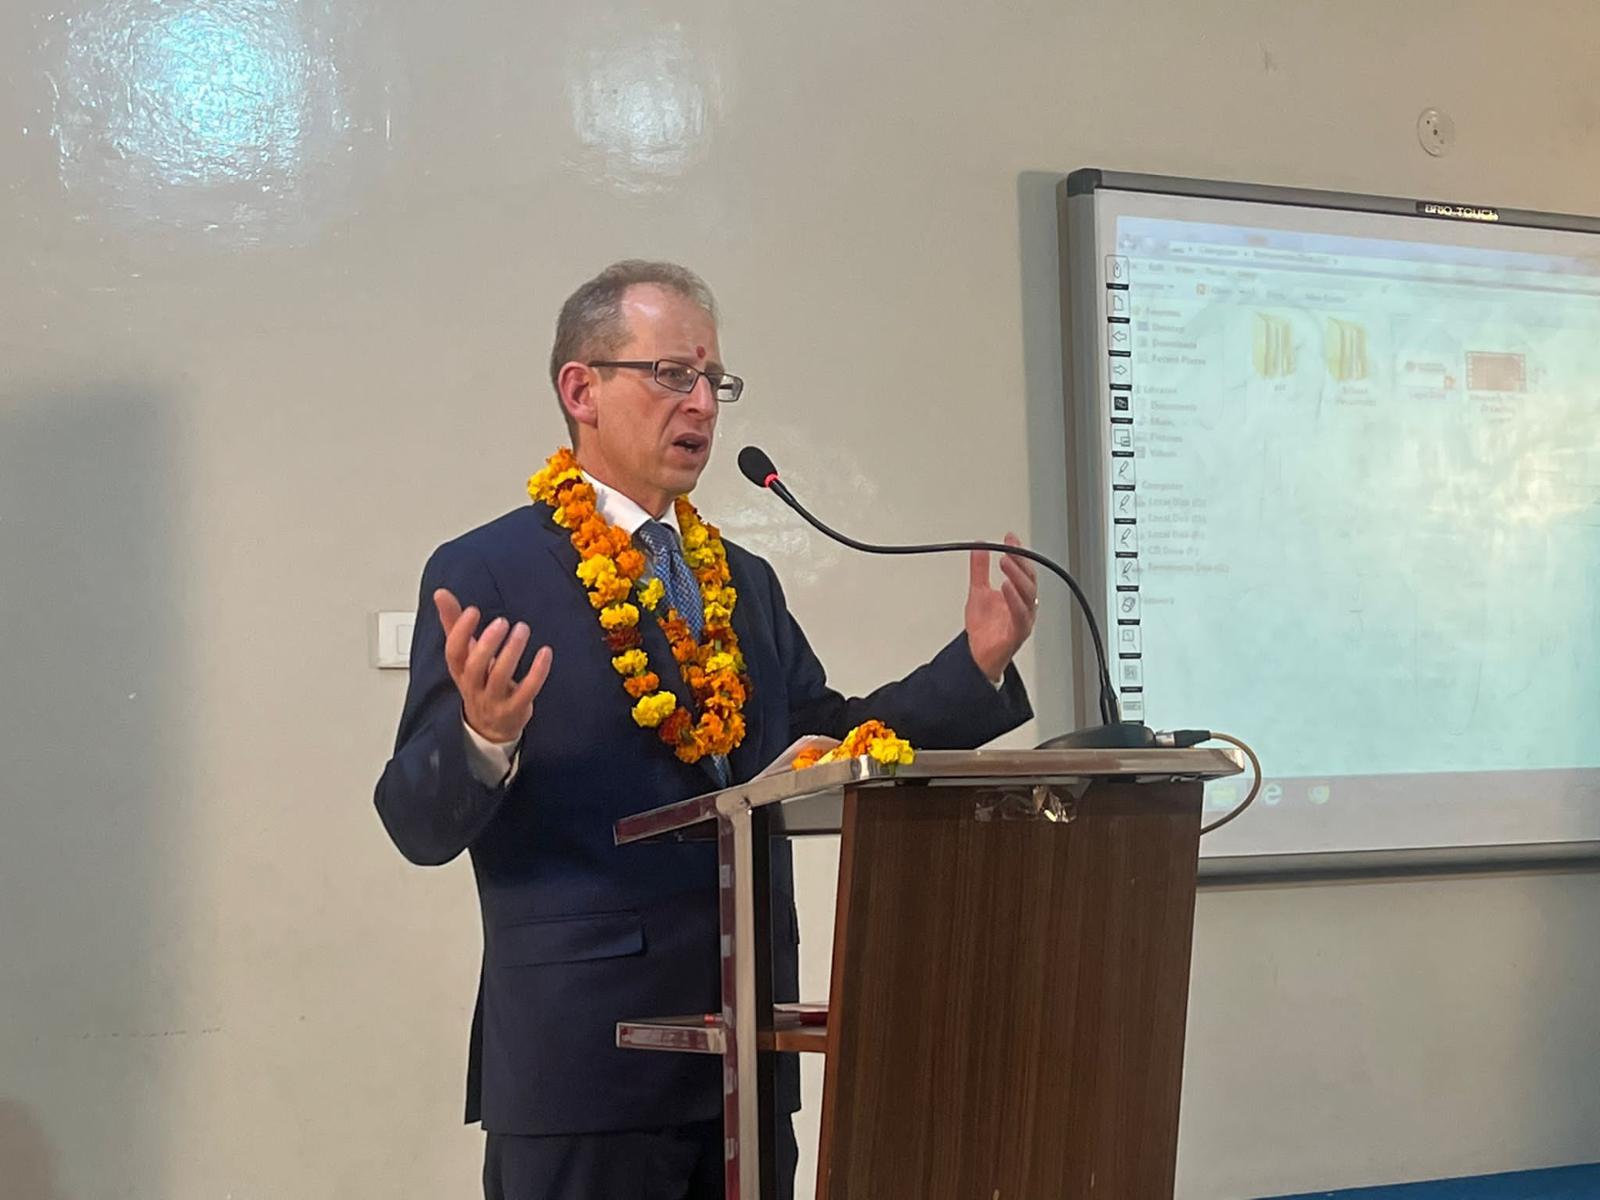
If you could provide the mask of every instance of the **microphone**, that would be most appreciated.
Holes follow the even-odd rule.
[[[1170,743],[1143,724],[1123,722],[1098,623],[1082,588],[1066,569],[1044,555],[1027,548],[982,541],[901,545],[877,545],[862,542],[829,528],[800,504],[782,481],[770,457],[757,447],[745,446],[737,456],[740,472],[754,485],[774,493],[812,526],[834,541],[867,553],[899,555],[984,550],[1026,558],[1046,568],[1067,583],[1086,621],[1096,655],[1099,677],[1099,708],[1102,724],[1051,737],[1040,745],[1040,749],[1110,749],[1143,748]]]

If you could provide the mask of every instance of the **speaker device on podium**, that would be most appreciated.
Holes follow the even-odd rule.
[[[643,1051],[720,1054],[724,1059],[727,1200],[767,1200],[772,1194],[773,1054],[814,1051],[825,1055],[817,1200],[982,1200],[1171,1199],[1173,1188],[1203,782],[1243,769],[1233,749],[1069,749],[1021,751],[928,751],[891,773],[867,757],[771,776],[625,819],[616,826],[617,843],[715,837],[720,853],[723,1011],[715,1014],[643,1015],[618,1025],[618,1045]],[[772,838],[841,835],[830,993],[825,1015],[772,1004],[768,866]]]

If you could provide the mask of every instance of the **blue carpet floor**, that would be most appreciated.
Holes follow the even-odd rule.
[[[1600,1164],[1593,1164],[1488,1176],[1305,1194],[1276,1200],[1600,1200]]]

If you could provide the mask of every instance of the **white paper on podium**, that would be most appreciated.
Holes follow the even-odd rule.
[[[813,748],[825,752],[840,745],[841,740],[823,735],[804,735],[796,740],[754,778],[758,779],[767,778],[791,769],[791,765],[796,756],[803,751]]]

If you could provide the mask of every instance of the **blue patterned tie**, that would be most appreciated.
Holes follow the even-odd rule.
[[[687,624],[696,639],[700,637],[705,624],[699,586],[681,551],[677,534],[663,522],[651,520],[639,527],[633,534],[634,540],[642,544],[649,553],[652,574],[661,580],[667,602]],[[717,755],[712,757],[711,764],[721,787],[726,787],[731,779],[726,757]]]
[[[649,554],[652,574],[661,580],[668,603],[688,625],[697,639],[703,631],[703,613],[698,584],[681,552],[677,534],[661,521],[648,521],[632,535],[645,546]]]

